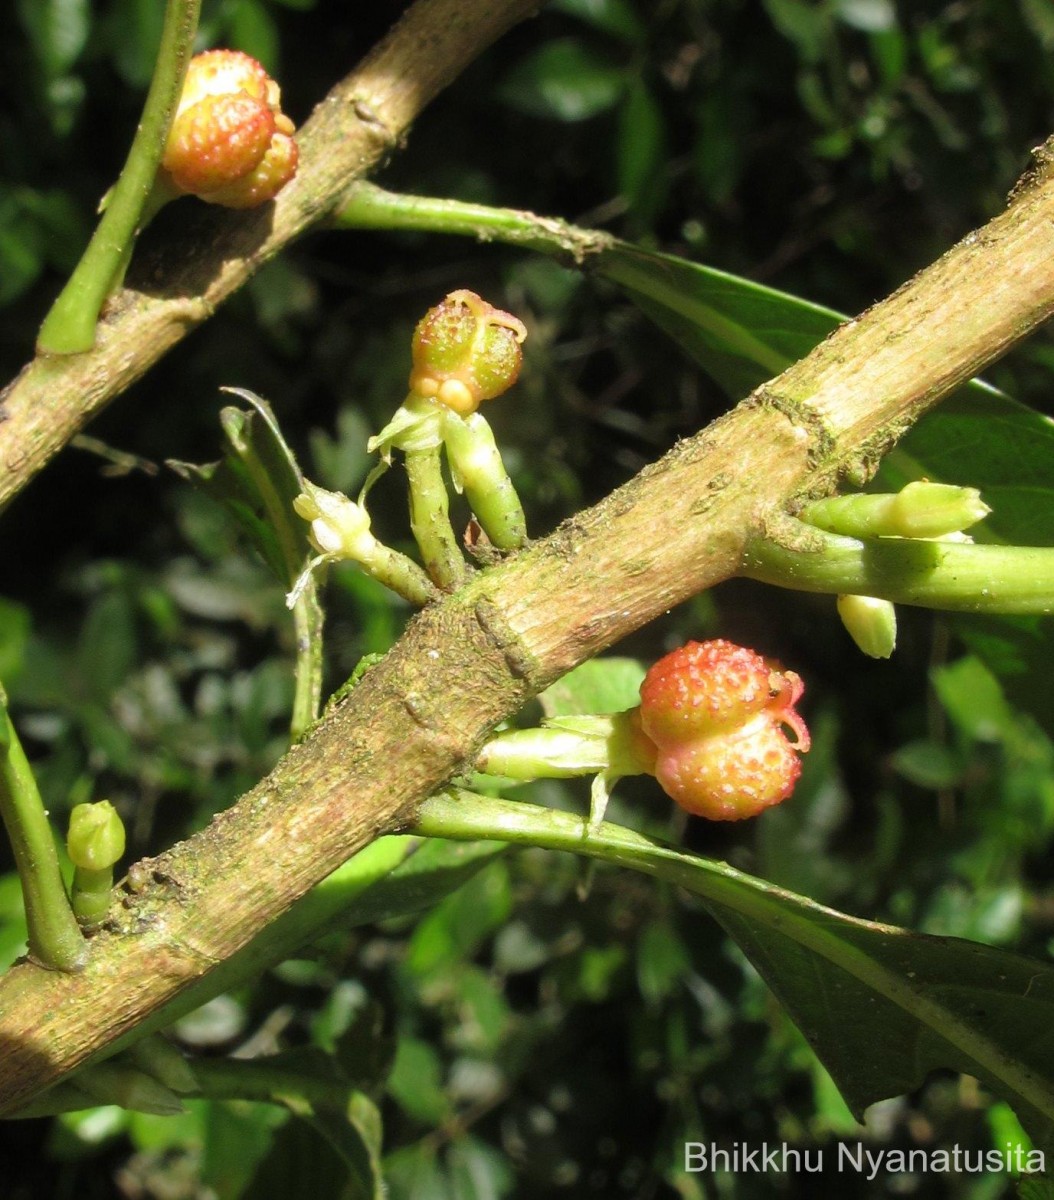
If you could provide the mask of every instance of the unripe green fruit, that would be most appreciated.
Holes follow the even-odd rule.
[[[67,836],[67,849],[71,860],[76,867],[96,871],[111,868],[125,852],[125,828],[113,804],[105,801],[78,804],[71,810]]]

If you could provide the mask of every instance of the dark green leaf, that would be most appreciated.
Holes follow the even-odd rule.
[[[807,353],[844,319],[840,314],[767,287],[670,255],[655,253],[622,242],[600,256],[599,271],[625,288],[638,306],[681,345],[734,399],[746,394]]]
[[[230,44],[256,58],[273,75],[278,68],[279,48],[279,37],[274,21],[265,7],[256,0],[237,0],[230,12],[227,26]]]
[[[974,1075],[1013,1106],[1036,1146],[1050,1153],[1054,1145],[1054,968],[1048,963],[960,939],[928,936],[847,916],[714,861],[671,850],[621,828],[606,826],[590,838],[589,854],[648,873],[698,894],[746,954],[815,1049],[857,1117],[874,1101],[916,1089],[933,1069],[948,1068]],[[570,814],[458,793],[432,798],[420,814],[425,828],[437,813],[436,830],[443,829],[445,811],[464,837],[501,827],[505,838],[583,853],[581,821]]]
[[[586,714],[607,714],[625,711],[638,705],[640,701],[639,689],[645,674],[645,668],[639,661],[625,657],[612,656],[589,660],[564,676],[538,697],[546,717]]]
[[[309,1121],[326,1139],[339,1155],[348,1173],[348,1178],[340,1200],[383,1200],[386,1194],[381,1176],[380,1159],[380,1116],[373,1103],[360,1094],[352,1099],[345,1114],[332,1109],[317,1106]]]
[[[335,1057],[344,1075],[359,1091],[372,1092],[379,1089],[391,1070],[396,1047],[395,1039],[384,1029],[384,1011],[375,1001],[360,1005],[353,1019],[336,1041]]]
[[[201,1182],[220,1199],[253,1195],[247,1190],[259,1163],[270,1150],[276,1128],[287,1121],[287,1115],[280,1107],[243,1102],[235,1104],[220,1102],[189,1102],[190,1111],[199,1111],[202,1128]]]
[[[631,44],[639,44],[646,37],[646,28],[637,15],[628,0],[555,0],[549,7],[576,17]]]
[[[421,975],[455,964],[469,957],[486,937],[505,923],[511,910],[511,896],[507,869],[500,862],[491,864],[488,870],[474,875],[464,886],[446,897],[420,920],[411,937],[406,958],[406,965],[409,970]]]
[[[387,1091],[406,1114],[426,1125],[440,1125],[452,1112],[452,1103],[443,1086],[441,1061],[435,1048],[423,1040],[405,1036],[399,1039],[393,1067],[387,1082]]]
[[[20,20],[46,73],[54,77],[64,74],[77,60],[86,42],[90,25],[90,0],[19,0],[17,9]]]
[[[261,1161],[244,1194],[254,1200],[287,1200],[294,1196],[341,1197],[348,1178],[347,1162],[334,1147],[331,1140],[318,1131],[308,1121],[292,1119],[276,1132],[270,1149]],[[361,1192],[355,1200],[361,1200]]]
[[[127,84],[135,88],[146,88],[151,79],[160,42],[165,7],[154,0],[117,0],[110,11],[108,28],[111,51],[116,68]]]
[[[654,97],[640,79],[632,79],[629,84],[619,112],[618,155],[617,159],[619,192],[628,199],[638,218],[648,221],[662,203],[666,185],[663,168],[666,157],[665,132],[661,109]]]
[[[617,102],[625,85],[625,76],[621,68],[577,39],[569,38],[546,43],[516,65],[507,75],[498,94],[506,104],[532,116],[571,122],[585,120],[609,109]]]

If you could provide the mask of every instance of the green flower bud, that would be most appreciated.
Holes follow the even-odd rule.
[[[412,344],[413,367],[409,382],[411,392],[420,397],[431,398],[462,415],[474,412],[482,401],[499,396],[516,382],[522,363],[521,344],[526,336],[526,328],[516,317],[496,309],[471,291],[460,290],[452,293],[428,312],[415,329]]]
[[[126,1060],[116,1060],[92,1065],[79,1072],[76,1078],[76,1085],[98,1103],[115,1104],[133,1111],[165,1116],[175,1115],[184,1111],[180,1097],[161,1081],[146,1073]]]
[[[179,1049],[160,1034],[152,1034],[139,1041],[129,1048],[126,1056],[142,1071],[173,1092],[182,1094],[195,1091],[200,1084],[191,1064]]]
[[[990,511],[976,488],[914,480],[896,493],[870,493],[831,497],[806,504],[800,515],[801,519],[814,526],[835,534],[859,538],[888,536],[906,538],[943,538],[959,533],[984,518]]]
[[[916,481],[906,485],[895,497],[892,515],[900,536],[910,538],[937,538],[961,532],[983,519],[991,510],[982,500],[976,488],[921,481]]]
[[[857,595],[842,595],[837,598],[837,609],[843,624],[860,650],[871,658],[889,658],[896,646],[896,617],[894,605],[887,600]]]
[[[125,852],[125,830],[119,815],[109,801],[79,804],[71,811],[67,837],[67,850],[75,868],[71,891],[72,907],[78,922],[86,930],[92,930],[104,922],[112,899],[113,867]]]
[[[453,479],[458,490],[465,492],[480,525],[494,546],[502,550],[519,549],[526,540],[526,520],[520,499],[506,470],[489,424],[481,413],[471,413],[464,417],[449,412],[443,422],[444,440]]]
[[[122,820],[111,803],[105,800],[94,803],[83,803],[75,806],[70,815],[67,839],[67,849],[71,860],[76,867],[91,871],[108,870],[121,858],[125,850],[125,832]]]

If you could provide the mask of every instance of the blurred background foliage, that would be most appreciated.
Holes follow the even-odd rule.
[[[447,290],[468,286],[528,321],[527,366],[518,388],[491,415],[537,535],[604,494],[731,402],[609,286],[508,248],[423,236],[327,232],[296,244],[115,404],[12,505],[0,525],[0,672],[56,822],[82,799],[109,797],[127,819],[134,858],[198,829],[262,775],[284,749],[291,694],[291,628],[279,589],[220,512],[161,464],[218,458],[221,385],[248,387],[269,398],[311,479],[351,491],[367,470],[363,445],[403,397],[412,323]],[[1042,0],[555,0],[470,68],[424,115],[379,180],[391,188],[534,209],[682,254],[851,313],[866,308],[994,212],[1054,123],[1054,11]],[[328,1046],[376,1004],[386,1032],[375,1072],[393,1200],[553,1196],[752,1197],[816,1195],[809,1177],[683,1174],[684,1141],[829,1145],[861,1135],[823,1070],[733,945],[695,903],[651,881],[533,850],[499,857],[425,915],[335,932],[257,982],[180,1022],[178,1041],[200,1055]],[[995,676],[955,642],[939,616],[902,610],[900,646],[889,664],[863,660],[837,622],[831,601],[734,581],[690,603],[619,648],[648,661],[686,638],[725,635],[777,656],[804,675],[815,744],[794,802],[741,829],[685,823],[648,782],[619,787],[611,818],[718,857],[844,911],[1047,956],[1054,936],[1054,750],[1046,735],[1009,705]],[[120,169],[150,73],[162,8],[155,0],[18,0],[0,10],[0,356],[5,380],[29,357],[39,322],[86,241],[96,203]],[[5,1198],[340,1196],[340,1166],[316,1133],[261,1104],[193,1102],[181,1118],[148,1117],[108,1108],[3,1128]],[[205,0],[201,44],[236,46],[259,56],[284,85],[285,109],[300,121],[401,12],[403,4],[346,5],[337,0]],[[947,1076],[870,1111],[867,1135],[879,1146],[1003,1146],[1020,1136],[1012,1115],[967,1080]],[[335,688],[363,655],[388,648],[408,613],[352,569],[338,569],[328,582],[328,683]],[[1008,1186],[1000,1176],[838,1177],[840,1196],[996,1197]],[[1042,332],[989,376],[1013,396],[1049,414],[1050,336]],[[404,500],[394,471],[372,494],[376,531],[396,545],[408,542]],[[0,953],[8,963],[23,949],[17,882],[0,879]],[[143,257],[196,202],[185,199],[165,212],[142,240]],[[583,790],[549,783],[526,794],[563,807],[584,805]]]

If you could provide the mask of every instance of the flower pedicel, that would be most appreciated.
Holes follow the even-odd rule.
[[[721,639],[705,642],[689,642],[653,664],[640,687],[640,706],[620,714],[554,717],[538,729],[515,730],[497,735],[483,749],[476,765],[481,772],[518,779],[594,774],[589,830],[599,827],[612,785],[622,776],[652,774],[671,798],[689,813],[713,820],[738,820],[753,816],[790,797],[801,771],[799,755],[810,748],[809,732],[796,706],[805,688],[799,676],[751,650]]]

